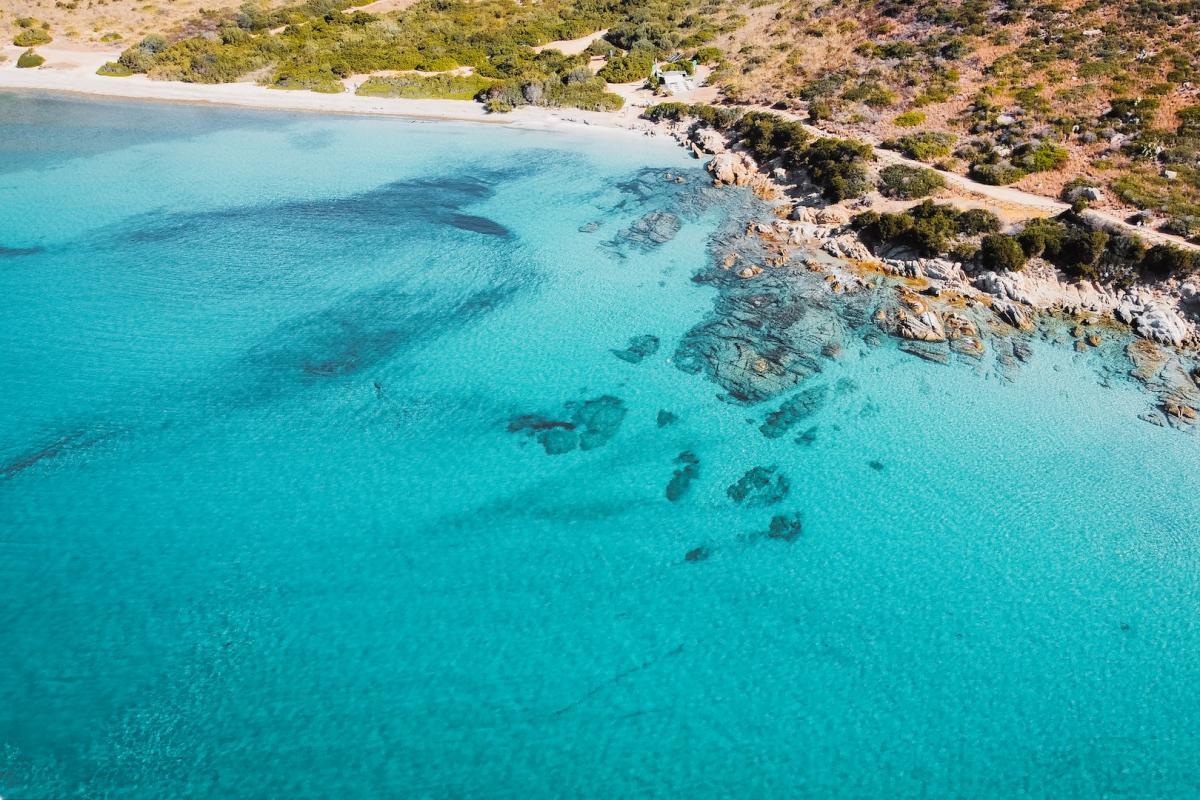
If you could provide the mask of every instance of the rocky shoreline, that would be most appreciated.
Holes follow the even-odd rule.
[[[794,386],[820,370],[819,360],[840,349],[836,330],[845,327],[844,310],[826,320],[831,336],[798,352],[774,331],[780,321],[794,335],[788,303],[796,287],[785,276],[797,267],[817,278],[828,296],[865,301],[849,304],[881,333],[898,339],[900,350],[930,361],[946,363],[952,358],[980,359],[993,349],[1001,368],[1028,359],[1028,337],[1039,336],[1082,351],[1116,351],[1129,373],[1155,395],[1157,403],[1140,418],[1154,424],[1192,430],[1200,407],[1200,329],[1191,318],[1191,306],[1200,306],[1200,277],[1117,290],[1094,283],[1069,281],[1045,260],[1033,259],[1020,273],[979,270],[947,257],[924,258],[903,247],[871,247],[850,225],[853,215],[889,204],[877,196],[830,204],[800,177],[780,168],[766,172],[713,128],[663,129],[705,163],[714,185],[747,187],[771,208],[775,217],[750,222],[736,241],[724,242],[714,255],[720,275],[704,278],[746,285],[725,295],[707,334],[680,346],[680,368],[705,369],[739,402],[758,402]],[[819,297],[807,296],[806,307],[829,308]],[[782,298],[782,304],[766,300],[768,289]],[[953,196],[936,202],[956,204]]]

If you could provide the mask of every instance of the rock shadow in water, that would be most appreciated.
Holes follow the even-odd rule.
[[[371,190],[347,196],[255,204],[193,212],[154,212],[124,220],[117,226],[101,231],[99,236],[140,244],[201,240],[215,229],[243,238],[248,247],[259,241],[276,242],[295,228],[328,230],[331,238],[366,235],[373,231],[393,231],[399,226],[442,226],[495,237],[512,238],[512,233],[505,226],[489,218],[467,213],[465,209],[494,195],[497,186],[521,174],[518,170],[483,171],[470,178],[454,175],[391,182]]]
[[[10,247],[0,246],[0,258],[15,258],[43,253],[45,249],[41,246],[27,247]]]
[[[437,307],[436,298],[420,298],[390,285],[355,293],[322,310],[295,318],[280,325],[267,340],[252,348],[242,359],[242,370],[255,377],[232,397],[239,404],[255,404],[274,397],[284,390],[316,382],[356,375],[433,339],[445,332],[471,324],[479,318],[509,301],[519,291],[515,282],[473,292],[444,307]]]
[[[31,447],[8,461],[0,464],[0,478],[9,479],[35,467],[62,457],[84,451],[116,436],[121,431],[109,429],[84,428],[56,435],[48,441]]]

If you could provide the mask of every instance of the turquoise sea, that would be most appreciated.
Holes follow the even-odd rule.
[[[0,797],[25,798],[1049,797],[1200,797],[1200,438],[1138,420],[1154,399],[1128,375],[1120,344],[1080,354],[1048,335],[1030,336],[1017,360],[993,342],[981,360],[954,353],[947,365],[912,357],[873,329],[868,297],[843,300],[804,268],[774,271],[756,283],[733,280],[716,263],[763,208],[746,193],[711,189],[698,163],[662,138],[112,103],[0,94],[0,773]],[[746,397],[730,378],[731,356],[746,347],[792,363],[792,383]]]

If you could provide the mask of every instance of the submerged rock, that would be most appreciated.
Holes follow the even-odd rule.
[[[781,514],[773,516],[767,529],[763,534],[766,538],[792,542],[802,534],[803,526],[801,513],[797,512],[790,514]]]
[[[1156,378],[1168,360],[1168,355],[1157,344],[1145,339],[1138,339],[1127,345],[1126,352],[1133,365],[1131,374],[1143,383],[1148,383]]]
[[[678,421],[678,416],[670,411],[664,410],[659,410],[656,417],[656,423],[659,428],[663,428],[672,425]]]
[[[655,354],[659,350],[660,340],[657,336],[647,334],[632,337],[629,341],[628,346],[623,350],[612,349],[611,352],[618,358],[629,363],[639,363],[646,358]]]
[[[673,239],[682,227],[680,219],[673,213],[662,211],[651,211],[633,223],[630,228],[622,232],[621,236],[627,241],[646,247],[651,247],[660,245]]]
[[[950,359],[949,347],[944,343],[933,343],[914,341],[905,341],[899,345],[899,350],[927,361],[942,364],[948,364]]]
[[[699,458],[689,451],[684,451],[678,455],[674,461],[679,467],[675,471],[665,490],[666,498],[672,502],[676,502],[686,495],[690,488],[691,484],[699,475]]]
[[[733,502],[750,507],[772,505],[781,501],[789,493],[790,485],[785,475],[778,473],[777,467],[756,466],[747,472],[736,482],[728,487],[727,494]]]
[[[557,455],[569,452],[576,448],[578,437],[574,431],[562,428],[554,428],[537,433],[536,439],[542,445],[546,453],[550,455]]]
[[[587,450],[599,447],[608,442],[620,427],[627,413],[623,403],[618,397],[605,395],[575,406],[573,421],[580,430],[579,445],[581,450]]]
[[[549,455],[561,455],[577,449],[587,450],[602,446],[616,433],[623,421],[627,412],[621,400],[610,394],[589,400],[564,404],[571,415],[569,419],[556,419],[537,414],[521,414],[510,418],[507,428],[510,433],[522,433],[536,440]]]
[[[786,401],[775,411],[770,413],[759,429],[765,438],[779,438],[785,435],[798,423],[816,413],[824,403],[828,390],[824,383],[804,389]]]
[[[687,562],[697,562],[706,560],[712,554],[709,548],[705,546],[700,546],[690,550],[685,554],[684,559]]]

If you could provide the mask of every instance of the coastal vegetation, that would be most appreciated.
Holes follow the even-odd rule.
[[[1195,51],[1200,35],[1200,5],[1192,0],[1170,3],[1141,0],[1117,8],[1092,0],[1032,3],[1016,0],[923,4],[891,0],[777,0],[755,16],[756,2],[745,12],[758,21],[717,39],[727,57],[714,79],[726,100],[794,112],[841,136],[877,138],[907,156],[995,185],[1013,184],[1052,196],[1076,177],[1105,192],[1089,203],[1146,210],[1150,226],[1200,243],[1200,108],[1193,91],[1200,77]]]
[[[1094,229],[1072,211],[1055,218],[1027,220],[1012,234],[1002,233],[1000,220],[988,211],[977,209],[963,210],[926,200],[902,212],[884,213],[869,211],[855,216],[851,223],[865,241],[877,247],[906,246],[924,256],[949,255],[995,271],[1021,271],[1029,259],[1042,258],[1071,277],[1125,288],[1136,282],[1179,278],[1200,273],[1200,261],[1195,252],[1164,243],[1149,247],[1137,237]]]
[[[998,232],[1000,228],[999,218],[981,208],[961,211],[948,204],[936,204],[929,199],[902,212],[892,213],[869,211],[855,216],[852,223],[866,241],[879,245],[905,245],[925,256],[935,256],[947,253],[951,246],[959,242],[962,238]]]
[[[134,72],[122,63],[109,61],[102,65],[97,70],[98,75],[113,77],[129,77]]]
[[[929,196],[945,188],[945,181],[941,174],[931,169],[919,168],[901,164],[894,164],[883,168],[879,174],[878,189],[885,197],[901,199],[917,199]]]
[[[607,82],[647,81],[654,62],[678,50],[689,50],[710,60],[720,55],[702,47],[716,35],[692,0],[600,0],[549,0],[531,5],[509,0],[425,0],[396,13],[379,15],[351,8],[346,0],[311,0],[307,3],[271,10],[251,4],[224,14],[209,14],[188,24],[182,37],[147,36],[123,52],[118,63],[127,70],[155,78],[207,83],[231,82],[251,76],[273,88],[341,92],[352,75],[372,76],[358,89],[363,95],[478,99],[496,112],[524,105],[568,106],[597,110],[614,110],[622,105],[620,96],[607,91]],[[607,28],[605,40],[582,54],[570,55],[540,45],[577,38]],[[595,75],[589,62],[593,54],[607,59]]]
[[[493,86],[497,81],[475,75],[424,75],[414,74],[408,75],[369,78],[357,88],[356,94],[364,96],[398,97],[405,98],[431,98],[465,100],[475,99],[478,95]]]
[[[21,53],[17,60],[16,65],[19,68],[35,68],[40,66],[45,62],[45,58],[30,48]]]
[[[52,38],[45,26],[32,25],[23,29],[13,38],[13,45],[20,47],[30,47],[47,44],[51,42]]]

